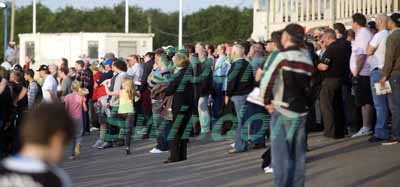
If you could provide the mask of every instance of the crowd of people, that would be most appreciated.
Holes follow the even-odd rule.
[[[170,46],[147,53],[144,57],[132,55],[126,59],[118,58],[112,53],[107,53],[100,63],[85,59],[79,60],[70,68],[68,60],[63,58],[58,64],[42,65],[36,72],[31,69],[32,61],[28,57],[24,66],[15,65],[10,69],[0,67],[0,122],[1,134],[0,153],[2,157],[17,153],[29,141],[45,145],[51,141],[43,140],[28,132],[30,120],[26,120],[21,131],[21,122],[28,112],[28,118],[36,123],[43,122],[31,115],[47,118],[35,110],[43,111],[52,106],[42,103],[62,103],[70,118],[70,124],[76,130],[67,134],[61,142],[71,139],[73,143],[70,159],[78,159],[81,153],[81,140],[86,134],[99,130],[98,137],[92,148],[104,149],[123,146],[127,155],[131,154],[131,141],[155,137],[157,145],[149,152],[155,154],[169,151],[170,155],[164,164],[187,160],[187,145],[191,137],[219,140],[230,139],[234,142],[228,152],[232,154],[266,148],[266,137],[270,140],[271,146],[266,153],[273,159],[264,167],[265,173],[274,173],[275,186],[304,186],[308,131],[322,130],[327,138],[340,139],[348,136],[352,138],[371,135],[369,142],[390,145],[400,143],[400,14],[395,13],[390,16],[379,15],[374,22],[368,23],[365,15],[355,13],[352,17],[352,29],[347,31],[343,23],[336,23],[330,28],[323,28],[317,33],[305,33],[303,27],[297,24],[289,24],[283,30],[273,32],[267,42],[237,41],[231,45],[226,43],[215,46],[199,43],[178,50]],[[50,133],[48,138],[52,138],[56,131]],[[61,123],[60,129],[68,130]]]

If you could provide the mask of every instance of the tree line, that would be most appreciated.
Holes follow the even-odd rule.
[[[253,26],[253,10],[249,8],[233,8],[225,6],[212,6],[208,8],[200,10],[184,17],[184,43],[193,43],[199,41],[214,44],[225,42],[231,42],[238,39],[244,39],[250,37]],[[92,9],[79,9],[71,7],[67,7],[53,11],[41,3],[37,5],[37,32],[44,33],[73,32],[124,32],[125,16],[125,8],[123,2],[113,7],[99,7]],[[147,33],[150,25],[152,33],[155,33],[153,44],[155,48],[170,45],[176,46],[178,42],[178,12],[164,12],[159,9],[144,9],[137,6],[130,6],[129,22],[130,32],[135,33]],[[28,6],[20,7],[15,10],[15,33],[14,38],[18,44],[18,33],[32,33],[32,5]],[[0,44],[3,44],[3,18],[4,14],[0,14],[0,21],[1,29]],[[1,46],[0,58],[2,58],[4,51]]]

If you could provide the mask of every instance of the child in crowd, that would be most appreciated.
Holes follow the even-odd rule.
[[[135,86],[131,77],[125,77],[127,78],[123,79],[122,85],[122,89],[121,89],[119,94],[120,100],[120,102],[118,110],[118,115],[123,119],[122,122],[122,127],[120,131],[120,136],[123,132],[126,133],[125,137],[126,153],[128,156],[131,152],[130,151],[131,138],[132,134],[132,127],[133,129],[135,119],[134,116],[135,110],[134,112],[135,90]]]
[[[64,97],[65,106],[67,110],[74,122],[75,128],[75,132],[73,142],[72,150],[72,154],[70,158],[71,160],[77,159],[80,155],[81,144],[83,129],[83,121],[82,110],[87,111],[88,109],[86,103],[86,97],[85,97],[89,92],[88,90],[84,88],[80,88],[80,84],[81,85],[79,81],[74,81],[71,86],[71,89],[73,92]]]

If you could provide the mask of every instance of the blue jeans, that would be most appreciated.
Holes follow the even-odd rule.
[[[248,144],[248,139],[252,140],[254,144],[265,144],[265,131],[269,123],[269,117],[265,108],[261,106],[254,104],[250,102],[246,102],[242,109],[244,113],[243,117],[239,125],[240,129],[240,140],[235,138],[235,145],[236,151],[241,152],[245,151],[249,149]],[[248,136],[250,132],[250,137]]]
[[[382,70],[378,69],[376,69],[372,71],[370,76],[371,84],[372,95],[375,109],[376,109],[376,119],[375,132],[374,136],[381,139],[388,139],[389,137],[389,133],[388,124],[387,119],[388,121],[388,105],[387,96],[385,95],[379,95],[381,96],[376,95],[375,84],[376,83],[377,83],[381,80],[382,76]]]
[[[283,115],[278,112],[274,112],[271,117],[271,130],[272,164],[274,172],[274,181],[276,187],[304,187],[305,179],[306,146],[305,137],[305,124],[307,116],[300,117],[294,118],[289,118]]]
[[[244,96],[232,96],[231,99],[234,104],[235,111],[237,115],[238,122],[236,126],[235,138],[235,142],[238,142],[242,141],[242,139],[248,140],[248,137],[243,137],[242,134],[243,123],[242,122],[243,117],[246,107],[245,107],[247,95],[242,95]],[[246,149],[245,144],[237,144],[235,143],[235,149],[239,151],[244,150]]]
[[[207,96],[203,96],[199,98],[198,105],[198,109],[199,117],[201,128],[201,133],[208,133],[210,129],[211,119],[211,118],[208,106],[209,97]]]
[[[400,139],[400,73],[399,73],[391,76],[390,80],[392,91],[392,92],[389,96],[389,104],[392,115],[392,134],[393,138]]]

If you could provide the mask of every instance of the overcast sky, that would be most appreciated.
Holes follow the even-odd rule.
[[[125,2],[125,0],[37,0],[35,1],[40,2],[54,10],[60,8],[70,5],[79,8],[83,8],[87,9],[93,8],[97,6],[112,6],[121,2]],[[202,8],[206,8],[212,5],[223,5],[245,7],[252,7],[252,0],[184,0],[184,13],[189,14],[198,10]],[[179,7],[179,0],[129,0],[129,5],[137,5],[145,9],[152,8],[158,8],[166,12],[176,11]],[[33,0],[15,0],[18,7],[19,6],[23,6],[31,4]]]

